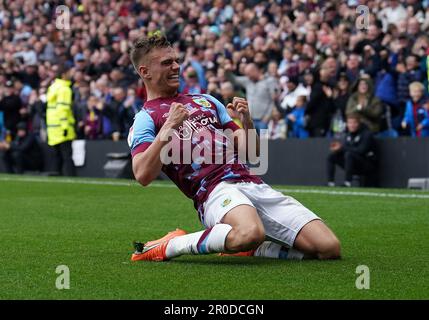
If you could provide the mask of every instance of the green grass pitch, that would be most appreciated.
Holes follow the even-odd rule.
[[[289,193],[324,219],[341,240],[343,259],[338,261],[287,261],[260,258],[205,256],[184,256],[165,263],[142,262],[132,263],[129,259],[132,252],[131,242],[136,239],[143,241],[154,239],[177,227],[193,232],[202,229],[191,202],[170,184],[157,183],[154,187],[143,188],[132,182],[124,180],[99,180],[22,177],[0,175],[0,299],[7,299],[408,299],[429,299],[429,293],[429,221],[429,193],[403,190],[350,190],[351,192],[396,193],[404,197],[387,197],[364,195],[327,194],[331,191],[346,191],[342,189],[291,187]],[[68,265],[70,272],[70,290],[58,290],[55,285],[58,275],[54,272],[58,265]],[[370,290],[358,290],[355,285],[358,265],[367,265],[370,271]],[[424,195],[418,198],[406,196],[412,194]]]

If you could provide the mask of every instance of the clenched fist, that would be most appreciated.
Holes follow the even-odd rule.
[[[233,100],[233,107],[238,114],[240,115],[240,119],[243,124],[248,122],[251,121],[250,110],[249,112],[248,102],[243,98],[238,97],[234,97]]]
[[[189,116],[189,111],[180,103],[173,102],[170,107],[169,115],[166,121],[165,125],[167,125],[172,128],[175,129],[179,128],[180,125],[182,125],[183,121],[187,120]]]

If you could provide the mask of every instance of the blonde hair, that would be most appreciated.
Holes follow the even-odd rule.
[[[136,40],[128,51],[130,59],[133,65],[137,72],[139,65],[144,57],[148,55],[153,49],[171,47],[172,45],[168,40],[165,35],[160,32],[154,32],[151,36],[147,37],[142,37]]]
[[[423,92],[424,90],[424,86],[421,82],[415,81],[416,82],[412,82],[409,86],[409,90],[419,90]]]

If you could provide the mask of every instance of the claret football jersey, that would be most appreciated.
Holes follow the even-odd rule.
[[[146,102],[140,111],[135,117],[134,123],[129,132],[128,140],[132,156],[145,151],[153,141],[168,117],[170,106],[173,102],[181,103],[186,107],[190,114],[189,118],[176,130],[172,132],[167,151],[169,163],[164,163],[162,170],[179,188],[186,196],[192,199],[201,219],[203,215],[203,204],[212,190],[222,181],[262,183],[261,179],[250,174],[247,165],[239,161],[237,153],[233,152],[232,139],[226,132],[231,133],[239,128],[231,119],[222,103],[210,95],[204,94],[178,94],[174,97],[154,99]]]

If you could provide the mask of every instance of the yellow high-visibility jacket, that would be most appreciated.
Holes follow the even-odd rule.
[[[67,141],[74,140],[76,136],[74,125],[75,125],[75,121],[72,110],[72,98],[71,81],[57,78],[47,91],[47,103],[46,118],[48,142],[49,146],[53,146]],[[67,131],[66,135],[63,134]]]

